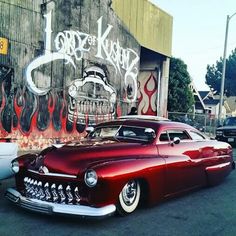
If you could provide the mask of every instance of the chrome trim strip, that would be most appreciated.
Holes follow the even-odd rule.
[[[125,115],[127,116],[122,116],[118,117],[118,120],[129,119],[145,120],[158,121],[170,121],[170,120],[164,117],[159,116],[145,115]]]
[[[37,171],[28,169],[28,171],[33,173],[45,176],[50,176],[61,177],[72,178],[76,179],[78,177],[74,175],[61,174],[55,173],[41,173]]]
[[[71,205],[55,203],[50,202],[46,202],[36,199],[27,198],[21,195],[19,192],[12,188],[8,188],[5,194],[5,197],[12,202],[21,207],[27,209],[31,211],[39,212],[47,214],[64,214],[87,217],[104,217],[112,215],[116,210],[116,206],[111,204],[103,207],[97,208],[88,206],[80,205]]]
[[[220,169],[226,167],[230,166],[232,164],[229,162],[225,163],[224,163],[212,166],[207,167],[206,170]]]

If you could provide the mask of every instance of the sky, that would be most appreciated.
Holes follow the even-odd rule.
[[[227,15],[232,16],[236,11],[236,0],[160,0],[149,0],[163,10],[173,17],[172,57],[183,59],[182,60],[187,64],[187,69],[196,86],[199,91],[208,90],[210,89],[205,83],[205,79],[207,64],[212,65],[223,56],[225,37]],[[229,24],[227,50],[227,58],[233,50],[236,48],[236,14],[229,20]]]

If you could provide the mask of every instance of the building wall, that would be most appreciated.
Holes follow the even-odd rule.
[[[112,0],[112,7],[138,41],[142,46],[165,56],[170,57],[172,56],[172,35],[173,21],[173,17],[147,0]]]
[[[169,58],[172,54],[172,32],[173,18],[168,14],[147,0],[112,0],[112,7],[117,14],[121,19],[129,30],[139,42],[141,46],[141,52],[140,56],[141,60],[140,65],[140,70],[138,78],[138,107],[138,114],[149,115],[167,116],[167,100],[168,92],[169,70]]]
[[[139,69],[140,49],[139,43],[127,30],[111,8],[111,2],[107,0],[94,1],[90,0],[60,0],[54,1],[32,0],[0,0],[0,37],[8,41],[7,53],[0,54],[0,81],[1,85],[0,96],[0,137],[9,137],[17,141],[22,149],[41,148],[58,140],[63,141],[78,139],[84,136],[86,127],[104,120],[109,120],[119,115],[126,114],[132,105],[138,101],[138,87],[137,78]]]

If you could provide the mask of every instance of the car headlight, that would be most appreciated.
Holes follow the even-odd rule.
[[[13,160],[11,164],[11,168],[12,170],[15,174],[19,172],[20,167],[19,166],[19,162],[17,160]]]
[[[72,84],[69,88],[68,90],[69,94],[71,97],[75,97],[77,93],[77,87],[76,86]]]
[[[223,131],[216,131],[216,135],[218,136],[222,136],[223,135]]]
[[[89,187],[93,187],[97,184],[98,176],[97,178],[97,173],[93,170],[90,170],[86,171],[86,172],[84,176],[84,180],[87,186]]]

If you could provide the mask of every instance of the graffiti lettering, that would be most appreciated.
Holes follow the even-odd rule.
[[[102,35],[102,18],[101,16],[97,22],[98,24],[98,35],[97,40],[98,44],[97,49],[97,54],[95,56],[103,59],[102,52],[103,51],[106,55],[106,56],[109,61],[110,56],[107,50],[108,46],[108,42],[107,37],[113,27],[112,26],[108,24],[108,27]]]
[[[32,71],[39,67],[52,61],[59,60],[66,60],[67,63],[71,63],[74,67],[75,69],[75,65],[71,57],[66,54],[64,54],[56,52],[51,52],[51,32],[52,34],[51,25],[51,11],[47,14],[43,16],[46,18],[46,24],[45,33],[46,37],[45,42],[46,45],[44,54],[34,59],[27,67],[25,72],[26,74],[26,79],[27,85],[30,91],[35,94],[38,95],[44,95],[48,93],[49,89],[39,89],[34,82],[32,78]]]
[[[137,66],[136,66],[139,60],[139,58],[135,52],[131,49],[129,49],[128,52],[129,58],[133,56],[133,59],[130,59],[131,63],[127,65],[125,76],[125,83],[127,87],[128,87],[130,84],[133,89],[134,90],[130,91],[130,94],[128,94],[128,100],[135,101],[137,94],[137,80],[138,70]]]
[[[139,57],[133,50],[129,49],[125,49],[121,47],[118,40],[115,42],[107,39],[110,33],[113,26],[109,25],[102,34],[102,18],[101,16],[97,22],[98,24],[98,33],[97,37],[95,36],[84,33],[77,31],[67,31],[59,32],[56,37],[54,41],[56,50],[60,53],[66,54],[70,56],[75,58],[75,60],[81,60],[85,52],[90,52],[91,46],[95,46],[97,42],[97,53],[95,57],[103,59],[109,61],[121,75],[121,68],[127,71],[131,64],[134,66],[136,65],[130,61],[130,53],[133,53],[134,59],[137,64]]]
[[[131,65],[135,66],[135,64],[139,61],[139,57],[137,53],[131,49],[129,48],[125,49],[121,47],[119,41],[114,42],[110,40],[107,39],[108,36],[112,28],[112,26],[108,24],[108,27],[102,35],[102,18],[101,16],[97,22],[98,24],[98,32],[97,43],[98,41],[97,50],[97,54],[94,56],[104,59],[108,60],[120,73],[121,71],[120,65],[122,69],[127,70],[130,66]],[[132,53],[135,59],[134,60],[135,63],[132,62],[134,61],[130,61],[130,53]],[[105,59],[103,56],[105,53]]]
[[[95,45],[95,36],[91,36],[85,33],[82,33],[78,31],[66,31],[58,33],[54,41],[56,50],[61,53],[66,54],[72,57],[75,57],[76,60],[81,60],[84,52],[88,52],[90,49],[91,45]]]
[[[116,72],[122,75],[122,69],[126,71],[124,76],[125,80],[125,86],[132,86],[133,90],[132,95],[128,97],[128,101],[135,101],[137,92],[137,85],[138,65],[139,57],[137,53],[133,50],[129,48],[124,49],[120,46],[120,42],[118,40],[114,41],[107,39],[113,27],[112,25],[108,24],[106,29],[103,32],[102,23],[103,16],[97,20],[98,28],[97,33],[97,37],[89,34],[78,31],[66,30],[57,34],[54,41],[56,52],[51,52],[51,37],[52,33],[51,26],[51,11],[47,14],[43,16],[46,18],[46,26],[45,30],[46,36],[46,46],[44,55],[37,58],[29,64],[26,70],[26,77],[31,91],[38,95],[43,95],[49,90],[39,90],[35,85],[32,80],[31,75],[32,70],[47,62],[60,59],[64,59],[67,63],[71,63],[76,69],[75,65],[74,60],[78,61],[83,58],[84,53],[89,53],[92,46],[97,46],[96,57],[107,61],[115,68]]]
[[[97,22],[98,24],[98,32],[97,43],[98,41],[97,49],[97,53],[95,56],[108,61],[113,65],[117,72],[118,71],[121,75],[121,68],[125,70],[126,70],[125,77],[125,82],[126,86],[132,85],[133,90],[129,97],[128,95],[128,100],[133,101],[137,100],[136,99],[137,89],[137,79],[138,71],[137,64],[139,60],[139,57],[137,53],[133,50],[129,48],[125,49],[121,47],[119,41],[114,42],[110,40],[110,42],[107,38],[112,28],[112,26],[108,24],[108,26],[102,35],[102,18],[101,16]],[[105,58],[102,56],[105,55]]]

